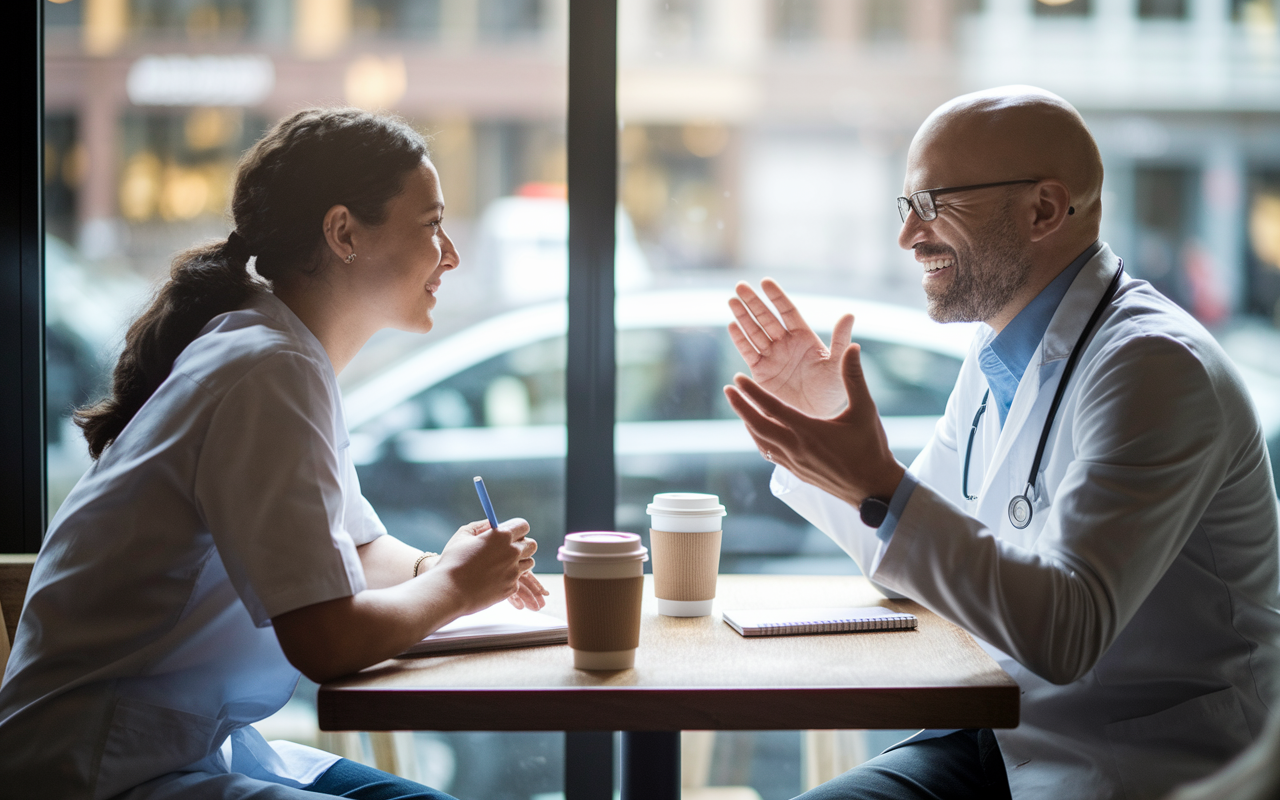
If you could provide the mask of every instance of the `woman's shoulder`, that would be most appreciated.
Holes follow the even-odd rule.
[[[336,381],[330,361],[322,346],[290,310],[270,292],[265,290],[254,295],[241,308],[214,317],[175,361],[172,374],[185,376],[215,395],[221,394],[250,375],[265,376],[283,372],[294,374],[308,382],[317,381],[336,391]]]

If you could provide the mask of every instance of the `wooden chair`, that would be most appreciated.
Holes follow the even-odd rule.
[[[716,731],[683,731],[681,735],[681,800],[760,800],[760,796],[753,788],[746,786],[709,786],[716,736]]]
[[[0,638],[0,674],[2,674],[7,661],[33,567],[35,558],[35,554],[19,554],[15,555],[0,555],[0,611],[4,624],[4,636]]]
[[[329,732],[316,730],[316,746],[320,749],[359,763],[365,764],[409,780],[421,781],[412,731],[372,731],[366,732],[352,731]]]
[[[869,755],[867,745],[866,732],[861,730],[811,730],[805,732],[802,749],[804,790],[808,791],[838,776],[867,760]]]

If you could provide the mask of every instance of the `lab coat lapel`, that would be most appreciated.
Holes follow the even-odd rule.
[[[1097,253],[1083,268],[1062,300],[1047,329],[1039,353],[1040,373],[1061,368],[1055,362],[1066,360],[1098,303],[1101,299],[1120,266],[1120,260],[1111,250],[1109,245],[1103,244]]]
[[[1104,244],[1077,276],[1056,310],[1036,352],[1022,378],[995,446],[993,458],[988,464],[978,502],[985,512],[989,493],[994,491],[1000,500],[998,513],[1002,515],[1009,498],[1023,490],[1052,396],[1057,387],[1056,377],[1060,374],[1081,332],[1121,263],[1108,246]],[[1047,396],[1040,402],[1042,387],[1048,390]],[[1014,493],[1005,497],[1007,491]]]

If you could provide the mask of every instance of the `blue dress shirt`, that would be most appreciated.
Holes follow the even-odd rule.
[[[1101,241],[1095,241],[1038,294],[978,355],[978,364],[986,379],[1003,425],[1022,377],[1061,301],[1083,267],[1101,249]],[[886,542],[891,539],[901,513],[918,483],[917,479],[907,471],[891,499],[885,520],[876,531],[877,537]]]

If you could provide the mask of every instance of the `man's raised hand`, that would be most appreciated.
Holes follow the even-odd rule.
[[[770,278],[761,281],[761,290],[777,310],[777,316],[748,284],[741,282],[735,286],[736,296],[728,301],[736,320],[729,324],[729,334],[747,364],[756,383],[782,400],[809,415],[826,417],[836,413],[845,404],[846,396],[841,373],[841,359],[850,342],[854,317],[849,313],[836,322],[830,346],[825,345],[808,325],[780,286]]]
[[[841,391],[848,399],[848,407],[829,419],[804,413],[782,401],[756,382],[739,373],[734,385],[724,387],[726,397],[767,459],[787,469],[802,481],[821,489],[857,507],[868,497],[892,497],[905,472],[892,455],[875,405],[867,389],[861,368],[859,347],[851,347],[843,356],[840,365]]]

